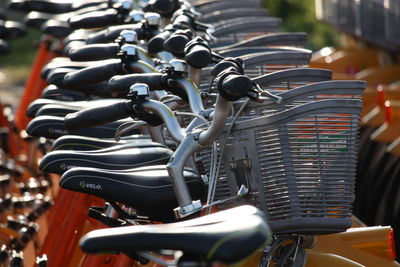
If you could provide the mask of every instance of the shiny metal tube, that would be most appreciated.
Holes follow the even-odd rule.
[[[144,61],[140,60],[137,61],[130,64],[131,71],[135,73],[156,73],[157,71],[150,65]]]
[[[201,79],[202,70],[198,68],[189,67],[189,76],[190,80],[192,80],[198,88],[200,87]]]
[[[204,110],[204,108],[200,93],[200,91],[197,87],[191,80],[184,78],[180,78],[176,81],[178,85],[178,86],[186,92],[188,97],[189,103],[190,106],[193,113],[198,114],[202,111]]]
[[[198,141],[201,145],[205,146],[209,145],[219,137],[223,131],[226,123],[227,117],[232,108],[233,102],[226,100],[222,96],[218,95],[216,101],[216,105],[215,110],[213,114],[213,119],[210,126],[207,130],[200,133]]]
[[[178,122],[178,121],[173,112],[164,104],[158,101],[150,100],[148,100],[141,104],[144,110],[153,112],[155,114],[159,116],[164,122],[173,139],[177,142],[180,143],[184,138],[186,134],[185,133],[182,129]]]

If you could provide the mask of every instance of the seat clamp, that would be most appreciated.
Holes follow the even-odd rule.
[[[181,219],[193,214],[202,210],[202,205],[200,200],[195,200],[197,201],[193,201],[192,204],[182,207],[178,207],[174,209],[175,216],[177,219]]]

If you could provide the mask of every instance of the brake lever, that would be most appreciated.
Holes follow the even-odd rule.
[[[116,142],[119,142],[122,135],[132,130],[140,128],[149,125],[144,121],[134,121],[132,122],[128,122],[124,123],[117,128],[114,135],[114,138]]]
[[[204,205],[202,206],[202,210],[206,209],[212,206],[219,205],[223,203],[237,199],[246,195],[249,193],[249,189],[244,185],[241,185],[236,195],[232,196],[228,198],[215,201],[206,205]]]
[[[216,43],[218,40],[218,38],[214,36],[215,30],[215,28],[214,27],[210,27],[206,29],[205,32],[206,35],[205,36],[208,42],[212,43]]]
[[[277,95],[275,95],[270,92],[266,90],[263,90],[258,84],[254,84],[256,90],[254,91],[250,91],[249,93],[249,97],[254,100],[258,102],[263,102],[269,100],[279,104],[282,102],[282,97]]]

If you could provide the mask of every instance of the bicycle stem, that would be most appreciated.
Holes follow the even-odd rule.
[[[201,82],[201,69],[199,68],[190,67],[189,70],[189,76],[190,80],[191,80],[195,83],[197,87],[199,87]]]
[[[141,60],[137,60],[129,64],[129,67],[132,72],[137,73],[153,73],[157,72],[153,67],[146,62]]]
[[[216,106],[213,119],[210,127],[205,131],[196,131],[192,133],[188,133],[182,141],[174,153],[167,165],[167,170],[172,180],[174,190],[179,206],[178,208],[174,209],[175,215],[178,218],[183,218],[201,210],[202,206],[200,200],[193,201],[186,184],[183,174],[183,168],[186,162],[193,153],[197,150],[205,147],[215,141],[223,131],[227,118],[233,104],[233,102],[229,101],[218,95],[217,97]]]
[[[210,126],[207,130],[200,133],[198,139],[198,143],[203,146],[207,146],[213,143],[221,134],[223,132],[227,117],[233,105],[233,102],[226,100],[222,96],[218,95],[216,101],[215,110],[213,113],[213,118]]]
[[[150,100],[148,100],[141,103],[141,107],[146,111],[150,111],[154,113],[161,118],[164,122],[173,139],[177,142],[180,143],[185,137],[185,133],[181,128],[175,116],[168,107],[164,104],[158,101]]]
[[[194,83],[190,80],[186,78],[179,78],[175,81],[179,87],[185,91],[188,97],[190,107],[193,113],[198,114],[202,111],[204,110],[204,108],[200,93],[200,91]]]

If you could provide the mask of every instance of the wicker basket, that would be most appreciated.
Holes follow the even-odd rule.
[[[359,113],[361,109],[361,101],[356,99],[344,99],[324,100],[297,105],[287,110],[259,117],[258,112],[247,112],[236,124],[232,133],[227,142],[216,189],[215,200],[227,199],[235,195],[242,184],[250,189],[249,195],[218,205],[219,210],[245,203],[251,203],[262,209],[268,214],[272,229],[276,233],[300,233],[315,234],[339,232],[350,227],[351,207],[354,197],[354,181],[356,164],[359,120]],[[200,169],[207,173],[210,167],[210,149],[198,152]],[[357,95],[363,95],[361,90]],[[258,106],[256,110],[263,110]]]

